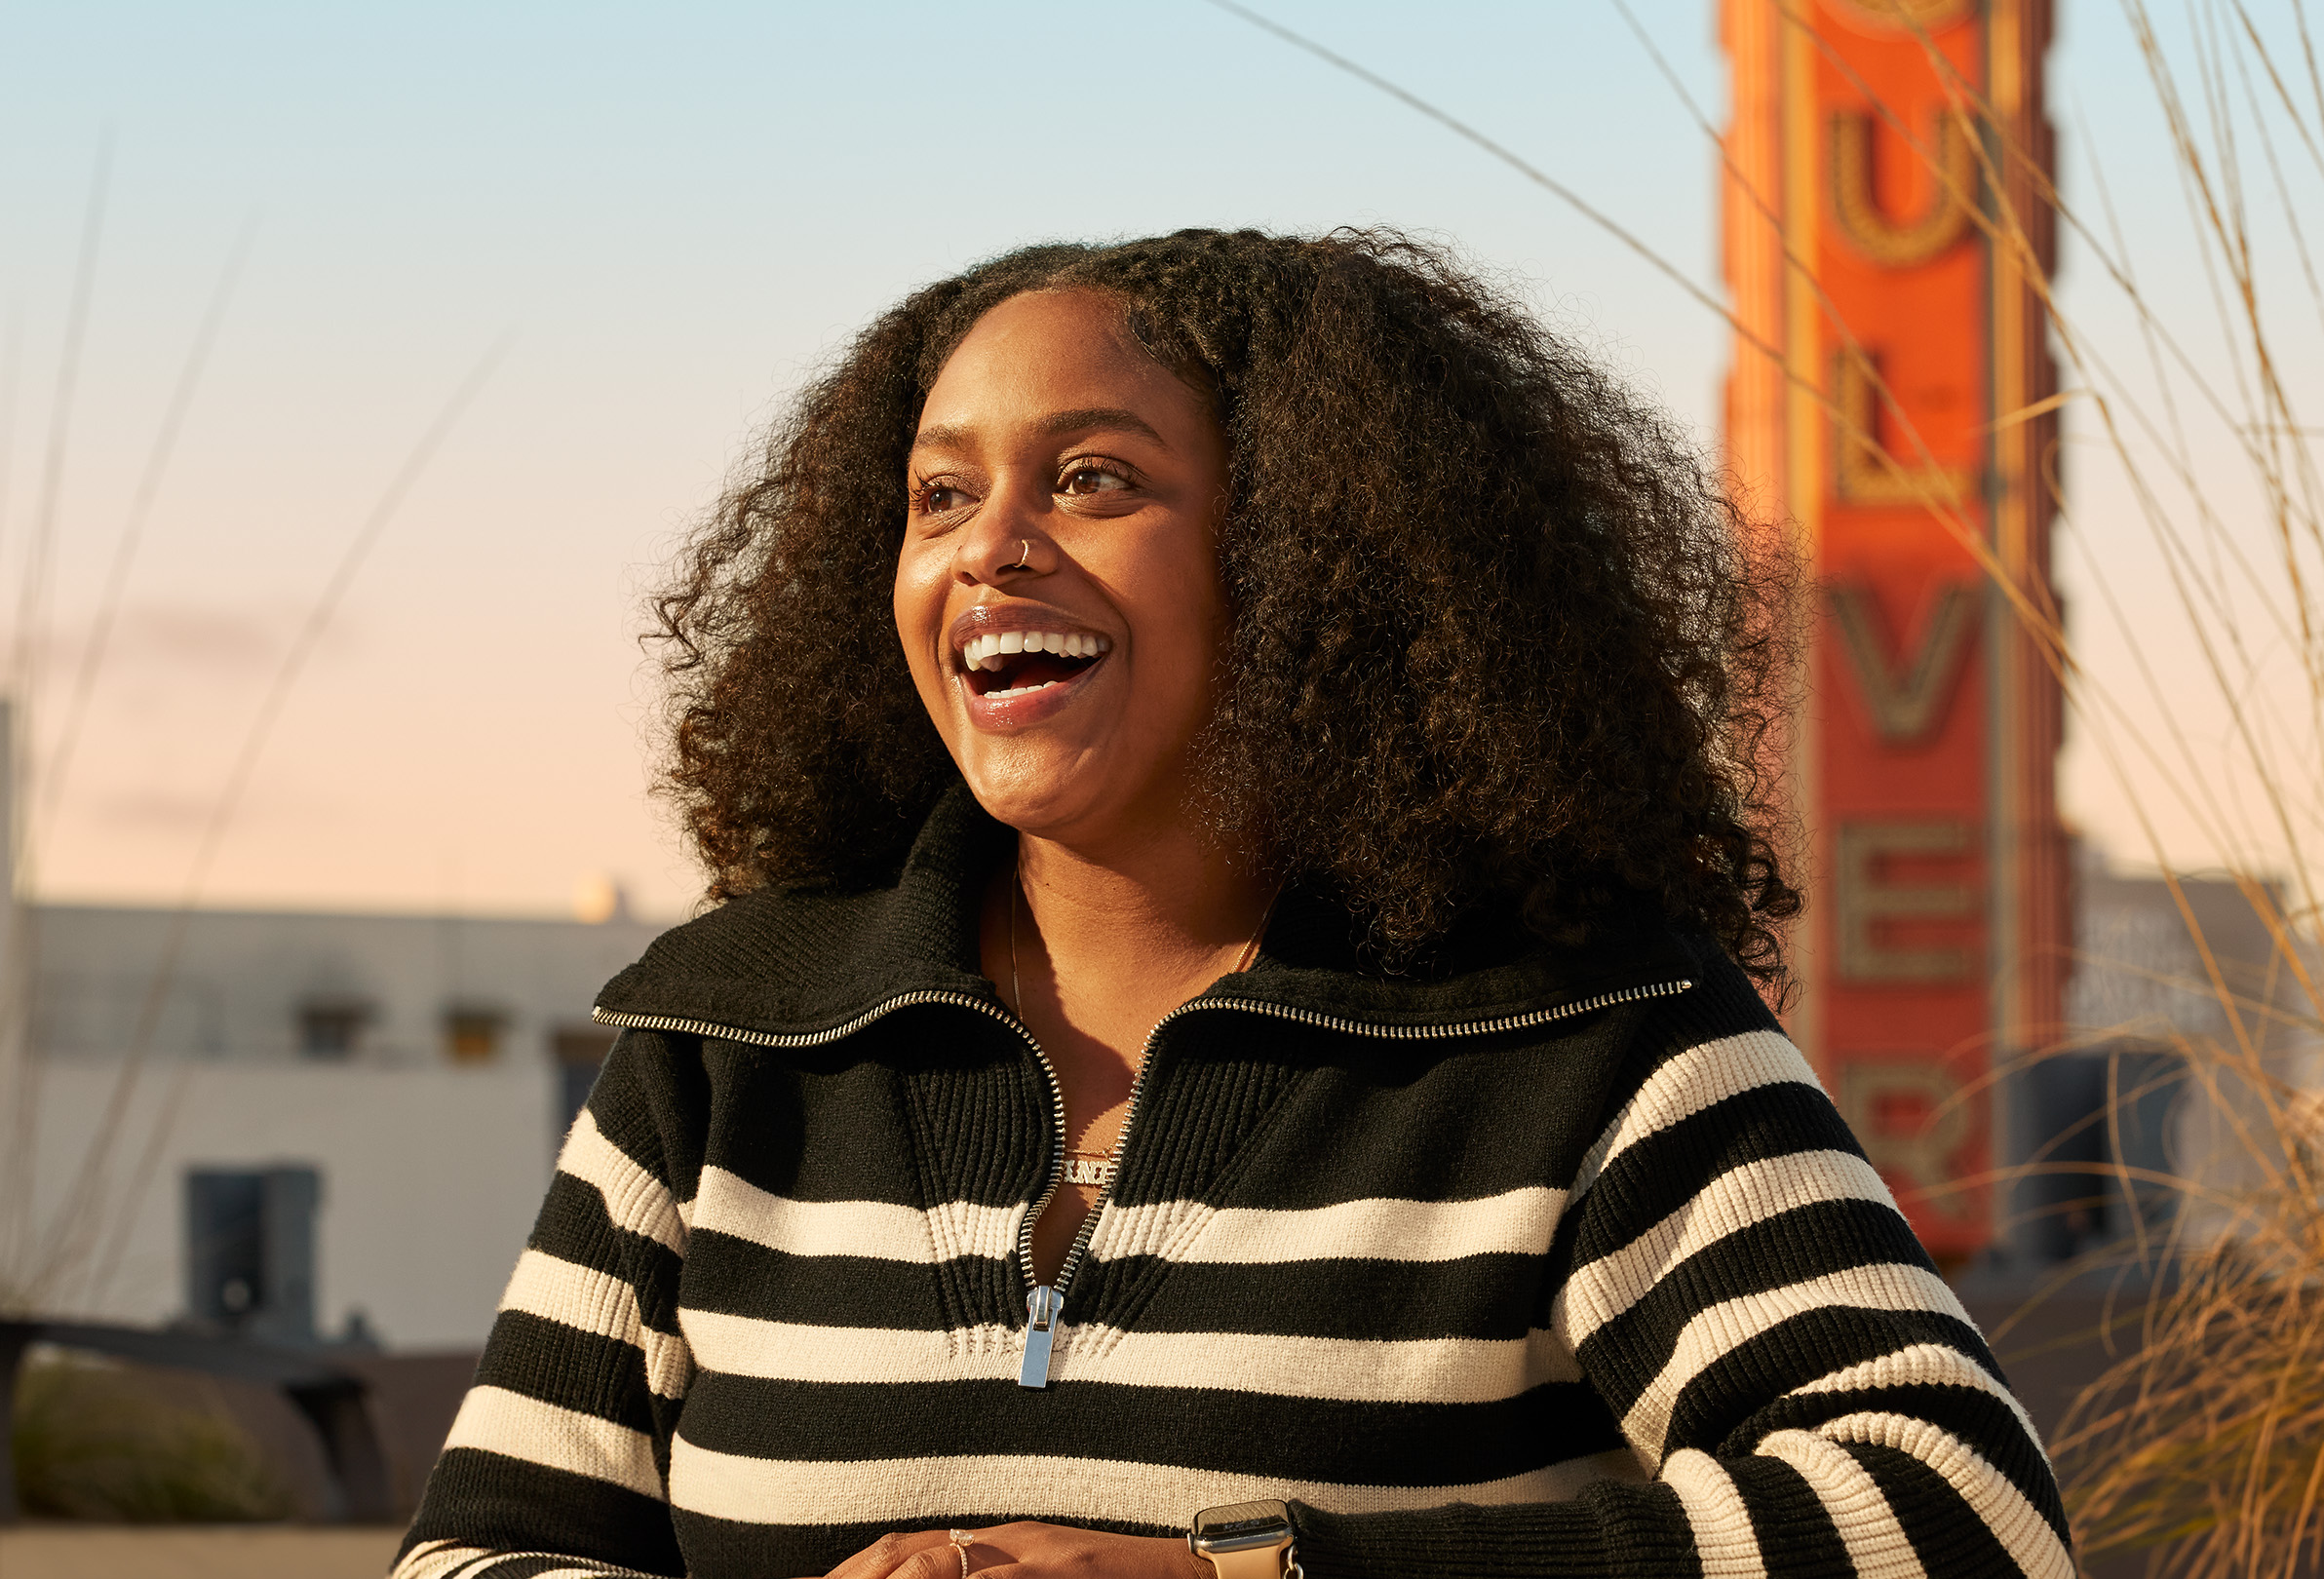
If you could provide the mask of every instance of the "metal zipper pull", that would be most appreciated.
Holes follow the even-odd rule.
[[[1062,1318],[1063,1298],[1053,1287],[1037,1286],[1028,1294],[1028,1323],[1020,1379],[1021,1387],[1043,1389],[1048,1385],[1052,1348]]]

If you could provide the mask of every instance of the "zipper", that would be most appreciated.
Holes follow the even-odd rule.
[[[1116,1144],[1117,1168],[1101,1188],[1050,1286],[1037,1283],[1032,1254],[1035,1226],[1063,1184],[1067,1119],[1061,1083],[1047,1054],[1021,1020],[998,1003],[967,993],[924,988],[889,998],[838,1025],[808,1033],[762,1032],[683,1018],[611,1012],[592,1007],[593,1021],[613,1026],[708,1036],[769,1047],[814,1047],[844,1037],[901,1008],[943,1003],[972,1009],[1005,1023],[1025,1040],[1045,1078],[1051,1098],[1051,1153],[1043,1189],[1021,1225],[1017,1249],[1028,1291],[1026,1338],[1019,1381],[1026,1388],[1045,1389],[1066,1294],[1086,1255],[1099,1220],[1120,1172],[1159,1036],[1172,1021],[1197,1011],[1230,1009],[1348,1034],[1390,1040],[1435,1040],[1494,1034],[1572,1018],[1616,1005],[1674,995],[1694,985],[1689,978],[1618,989],[1530,1013],[1450,1024],[1379,1024],[1253,999],[1202,997],[1177,1007],[1156,1021],[1145,1040]]]
[[[691,1019],[607,1011],[599,1006],[591,1009],[594,1022],[625,1029],[644,1029],[711,1037],[768,1047],[789,1048],[821,1046],[850,1034],[904,1007],[940,1003],[971,1008],[1002,1021],[1032,1044],[1032,1038],[1022,1022],[1000,1006],[968,993],[937,989],[919,989],[886,999],[847,1021],[823,1030],[801,1033],[765,1032]]]

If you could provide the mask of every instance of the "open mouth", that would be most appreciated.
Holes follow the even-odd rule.
[[[1003,700],[1027,695],[1070,680],[1099,662],[1111,647],[1110,639],[1098,634],[1012,630],[983,633],[971,637],[959,651],[965,679],[973,694],[988,700]]]

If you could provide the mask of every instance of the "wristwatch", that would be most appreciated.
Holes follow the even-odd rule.
[[[1259,1500],[1208,1508],[1194,1515],[1187,1537],[1188,1549],[1211,1563],[1219,1579],[1305,1579],[1297,1559],[1294,1530],[1287,1503],[1274,1500]]]

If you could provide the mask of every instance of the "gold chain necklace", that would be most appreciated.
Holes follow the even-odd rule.
[[[1109,1183],[1118,1165],[1119,1138],[1112,1146],[1101,1151],[1066,1149],[1064,1183],[1101,1186]],[[1024,1018],[1018,952],[1018,913],[1023,891],[1021,852],[1014,865],[1009,912],[1009,953],[1011,972],[1011,1009],[1022,1021]],[[1239,954],[1231,975],[1247,971],[1256,959],[1262,937],[1281,890],[1280,884],[1268,902],[1251,937]]]

